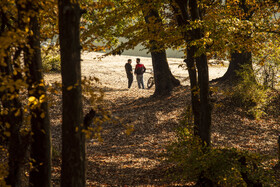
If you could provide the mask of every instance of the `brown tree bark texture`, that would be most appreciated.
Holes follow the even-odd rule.
[[[83,116],[82,107],[81,82],[81,65],[80,63],[81,59],[80,48],[81,50],[79,33],[80,17],[80,10],[77,0],[74,4],[69,0],[58,0],[59,10],[59,32],[61,52],[62,89],[63,110],[62,115],[62,162],[61,185],[63,187],[81,187],[85,186],[85,140],[82,131]]]
[[[155,89],[154,96],[163,95],[169,95],[173,88],[180,85],[180,81],[173,76],[170,70],[167,60],[166,53],[165,49],[163,49],[163,45],[158,42],[154,40],[150,40],[149,42],[151,47],[150,50],[151,50],[151,54],[154,73],[155,87]],[[156,20],[155,23],[161,25],[162,21],[156,9],[152,9],[147,12],[142,12],[147,15],[145,15],[145,20],[148,25],[150,24],[150,19]],[[157,33],[161,30],[154,30],[154,28],[148,27],[149,32],[153,33],[154,34],[159,34]]]
[[[50,124],[48,106],[47,99],[40,104],[40,106],[33,109],[31,109],[31,127],[33,135],[31,141],[31,151],[30,156],[34,161],[32,162],[34,169],[31,170],[29,180],[30,186],[34,186],[47,187],[51,186],[51,145],[50,128]],[[33,50],[33,53],[26,52],[26,58],[27,62],[25,63],[29,70],[29,77],[28,81],[29,87],[29,97],[33,96],[39,100],[42,95],[47,98],[46,94],[46,90],[43,83],[41,84],[43,80],[42,69],[42,64],[40,44],[40,31],[37,17],[35,14],[30,20],[30,30],[34,33],[29,38],[29,42],[30,46]],[[34,2],[29,1],[30,8],[35,12],[39,12],[38,8],[33,4]]]

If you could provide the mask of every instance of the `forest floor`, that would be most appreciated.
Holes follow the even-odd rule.
[[[104,98],[103,107],[110,112],[115,122],[108,122],[104,124],[101,132],[102,142],[95,139],[87,139],[87,186],[179,186],[185,184],[174,184],[164,177],[169,166],[160,155],[166,151],[166,146],[176,139],[175,130],[179,123],[186,106],[191,104],[190,91],[189,84],[187,78],[187,71],[178,65],[183,64],[182,59],[168,59],[171,71],[181,82],[182,86],[175,88],[171,95],[167,97],[151,97],[154,91],[154,86],[150,89],[138,89],[135,78],[131,89],[127,89],[127,79],[124,69],[124,65],[130,57],[134,69],[136,57],[128,56],[118,56],[106,57],[100,61],[94,58],[100,53],[89,53],[82,56],[82,75],[86,77],[90,76],[99,78],[101,85],[99,85],[104,91]],[[212,113],[212,145],[216,147],[233,147],[247,150],[271,156],[276,162],[277,154],[277,138],[280,133],[279,100],[275,100],[276,103],[271,103],[272,111],[263,117],[262,119],[256,120],[247,115],[245,110],[240,107],[232,106],[223,92],[219,90],[213,94],[214,106]],[[50,111],[52,128],[52,140],[54,147],[54,154],[52,176],[52,181],[55,187],[59,185],[61,158],[60,160],[61,146],[61,106],[56,103],[61,103],[61,95],[54,95],[53,96],[56,104],[51,107]],[[209,66],[209,73],[210,79],[216,78],[222,76],[226,70],[228,66],[217,65]],[[48,83],[61,82],[59,74],[45,74],[45,78]],[[147,68],[149,73],[152,68],[151,58],[141,57],[141,61]],[[143,75],[145,84],[150,75],[151,74],[147,73]],[[128,127],[134,127],[130,135],[126,133]],[[88,110],[89,106],[85,106],[85,114]]]

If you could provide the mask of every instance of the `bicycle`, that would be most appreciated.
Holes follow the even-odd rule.
[[[147,84],[147,88],[149,89],[155,84],[154,79],[153,73],[152,69],[150,73],[152,76],[148,79]]]

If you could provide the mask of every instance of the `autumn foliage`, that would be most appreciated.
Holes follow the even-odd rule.
[[[229,0],[225,1],[215,0],[211,1],[201,0],[149,0],[101,0],[97,1],[81,0],[47,0],[1,0],[0,5],[0,126],[1,153],[6,159],[0,163],[0,185],[23,186],[24,172],[28,175],[30,185],[51,186],[51,152],[49,107],[51,103],[51,94],[61,94],[63,99],[62,132],[63,141],[62,162],[62,185],[71,186],[85,186],[85,138],[93,137],[102,140],[100,133],[102,124],[109,119],[109,113],[101,107],[104,96],[95,83],[99,79],[91,77],[81,78],[81,52],[105,51],[104,56],[121,54],[124,50],[133,49],[139,44],[152,54],[156,82],[156,96],[170,96],[172,91],[180,83],[172,76],[167,63],[165,50],[170,48],[184,52],[184,61],[188,68],[192,105],[189,116],[193,117],[188,123],[189,127],[183,127],[178,131],[179,139],[168,151],[170,160],[174,166],[174,175],[178,171],[183,175],[176,175],[177,179],[200,183],[209,181],[213,184],[222,185],[269,184],[270,178],[263,173],[268,171],[260,157],[245,151],[231,149],[211,148],[212,106],[209,78],[208,63],[210,59],[230,60],[228,84],[233,85],[230,98],[239,102],[253,118],[261,119],[268,107],[267,90],[279,88],[279,57],[280,51],[279,0]],[[54,86],[45,84],[44,73],[49,71],[60,72],[63,80]],[[84,106],[82,101],[87,101],[88,107]],[[100,118],[95,118],[98,111]],[[84,108],[88,109],[85,115]],[[69,177],[74,180],[69,182]],[[96,126],[90,126],[87,122]],[[223,163],[219,164],[220,159]]]

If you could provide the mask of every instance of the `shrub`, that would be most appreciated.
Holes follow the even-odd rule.
[[[54,56],[48,55],[44,57],[42,61],[43,63],[43,71],[46,72],[59,72],[61,71],[60,62],[60,56],[58,55]]]
[[[168,173],[168,177],[177,182],[183,182],[187,183],[192,182],[197,182],[200,178],[206,179],[211,182],[214,186],[240,186],[257,185],[261,184],[265,186],[275,185],[275,179],[270,174],[271,170],[263,164],[264,162],[264,158],[257,154],[249,153],[249,152],[231,148],[207,148],[202,145],[198,137],[194,136],[193,129],[193,123],[190,123],[192,117],[184,117],[184,119],[177,130],[177,141],[170,144],[167,148],[167,152],[166,154],[167,160],[172,166]],[[188,111],[185,115],[190,115]]]
[[[268,40],[265,44],[265,46],[258,51],[254,57],[254,69],[256,73],[256,77],[258,82],[264,86],[272,88],[279,88],[279,83],[280,83],[279,79],[280,69],[279,70],[280,65],[280,61],[279,57],[280,53],[280,49],[274,41]]]
[[[60,61],[60,57],[59,50],[57,48],[53,47],[48,47],[44,48],[43,46],[42,51],[42,59],[43,71],[46,72],[60,72],[61,70],[61,65],[60,67],[61,62]]]
[[[228,92],[233,102],[239,106],[241,106],[247,110],[247,114],[257,119],[264,115],[265,114],[264,109],[268,102],[267,91],[265,87],[258,84],[255,79],[254,72],[247,67],[243,65],[243,71],[238,72],[238,76],[242,77],[241,78],[241,81],[229,91]]]

